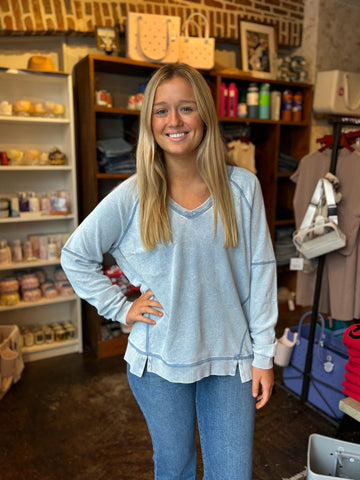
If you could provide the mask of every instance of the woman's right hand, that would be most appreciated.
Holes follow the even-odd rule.
[[[126,322],[129,326],[138,321],[152,325],[157,323],[153,320],[143,314],[150,314],[155,315],[159,317],[163,316],[163,312],[157,309],[163,310],[163,308],[159,302],[151,299],[154,295],[150,289],[142,295],[133,302],[127,314],[126,318]]]

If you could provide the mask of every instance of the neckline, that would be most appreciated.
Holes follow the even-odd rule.
[[[179,214],[185,217],[192,218],[193,218],[200,215],[212,207],[212,203],[211,194],[203,203],[194,209],[190,210],[184,207],[179,204],[174,200],[171,198],[169,198],[169,204],[172,209]]]

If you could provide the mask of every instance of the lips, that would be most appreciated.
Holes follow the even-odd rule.
[[[174,133],[168,133],[167,136],[172,139],[179,139],[185,137],[187,134],[187,132],[178,132]]]

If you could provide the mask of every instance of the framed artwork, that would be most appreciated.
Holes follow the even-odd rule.
[[[256,76],[262,78],[276,78],[276,73],[275,63],[276,59],[276,34],[275,27],[252,22],[240,21],[240,46],[242,70],[252,72]]]
[[[95,27],[96,41],[97,48],[102,49],[105,53],[110,55],[114,50],[120,50],[119,37],[118,30],[114,27]]]

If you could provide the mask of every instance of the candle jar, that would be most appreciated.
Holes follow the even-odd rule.
[[[26,289],[22,290],[22,295],[24,302],[36,302],[40,300],[41,298],[41,292],[40,288],[33,288],[29,289]]]

